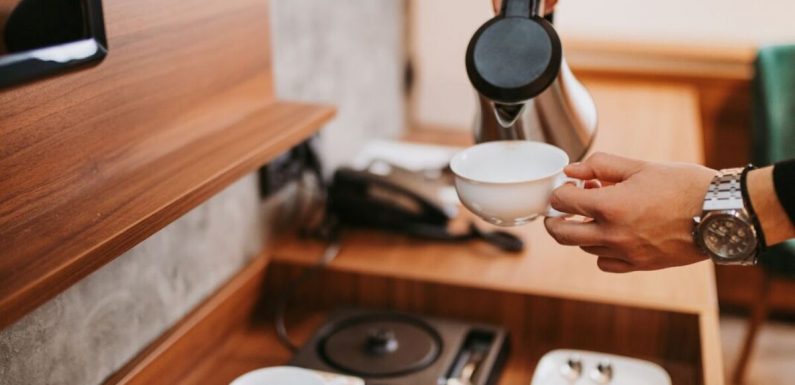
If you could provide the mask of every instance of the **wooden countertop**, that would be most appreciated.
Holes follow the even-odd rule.
[[[717,309],[712,265],[708,262],[680,268],[651,272],[642,272],[620,275],[601,272],[596,266],[595,257],[575,247],[560,246],[546,233],[541,220],[513,230],[526,241],[527,248],[521,255],[504,253],[479,241],[456,245],[415,239],[377,231],[352,231],[345,235],[342,251],[333,264],[336,269],[370,273],[524,293],[684,312],[698,312]],[[678,87],[616,86],[599,84],[589,86],[598,102],[601,122],[594,149],[645,159],[701,162],[697,108],[693,89]],[[275,248],[274,259],[311,264],[315,262],[325,245],[291,237]]]
[[[341,300],[362,305],[393,307],[418,312],[502,323],[511,330],[515,347],[500,384],[527,384],[538,357],[548,350],[563,347],[578,347],[600,351],[646,352],[656,356],[648,358],[665,366],[678,384],[695,383],[724,385],[713,268],[708,262],[664,271],[616,275],[603,273],[596,268],[594,258],[575,248],[559,247],[545,232],[540,222],[517,229],[530,245],[522,255],[504,254],[483,243],[449,244],[425,241],[373,231],[351,231],[345,234],[341,253],[307,292],[303,301],[311,315],[289,316],[292,336],[302,342],[324,319],[323,303],[333,306]],[[323,250],[323,245],[289,237],[270,244],[269,248],[210,298],[107,381],[106,385],[129,385],[165,382],[184,384],[224,384],[250,369],[287,363],[291,354],[279,344],[268,322],[254,317],[263,299],[276,295],[303,270],[299,267],[315,263]],[[646,159],[700,161],[701,151],[695,91],[689,88],[632,83],[588,83],[597,100],[602,121],[597,149]],[[454,135],[424,132],[412,137],[466,144],[466,134]]]
[[[288,330],[293,341],[302,346],[326,318],[329,307],[337,307],[341,303],[369,308],[384,308],[501,325],[511,332],[511,351],[498,383],[504,385],[529,384],[537,361],[550,350],[567,347],[598,351],[647,359],[661,365],[670,373],[674,385],[704,384],[699,353],[700,339],[699,321],[696,315],[528,296],[517,294],[340,272],[326,271],[322,277],[304,283],[301,306],[290,306],[286,317]],[[268,263],[267,252],[259,256],[214,294],[133,360],[106,381],[104,385],[132,385],[156,383],[222,385],[251,370],[288,363],[293,355],[278,339],[272,324],[267,302],[272,302],[304,269],[290,264]]]
[[[699,315],[701,324],[702,354],[706,384],[723,384],[717,313],[718,309],[713,266],[708,262],[668,270],[617,275],[601,272],[595,264],[595,258],[577,248],[560,246],[547,234],[541,221],[516,229],[526,243],[526,250],[521,254],[506,254],[480,242],[454,245],[420,240],[374,231],[352,231],[345,234],[341,252],[329,268],[335,270],[474,287],[542,296],[638,307]],[[600,119],[600,126],[594,149],[647,160],[703,162],[697,95],[693,88],[642,83],[609,83],[593,82],[587,85],[597,102]],[[314,264],[325,246],[288,236],[274,248],[273,260],[303,264]],[[441,139],[447,143],[461,143],[464,133],[448,135],[423,133],[418,135],[426,140]]]

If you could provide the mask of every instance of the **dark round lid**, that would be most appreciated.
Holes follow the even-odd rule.
[[[487,98],[501,103],[516,103],[525,101],[539,94],[553,82],[560,69],[562,54],[560,41],[553,27],[544,19],[537,17],[506,17],[498,16],[485,23],[475,34],[469,44],[466,55],[466,65],[469,78],[476,89]]]
[[[368,315],[351,319],[338,325],[320,344],[320,353],[330,365],[350,374],[367,377],[385,377],[403,375],[423,369],[433,363],[439,355],[441,348],[440,338],[429,326],[417,319],[406,317]]]

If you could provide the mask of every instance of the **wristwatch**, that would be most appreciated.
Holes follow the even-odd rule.
[[[734,265],[753,265],[757,263],[758,256],[764,244],[761,231],[752,208],[745,189],[745,174],[754,167],[750,165],[744,168],[737,168],[720,170],[718,174],[713,178],[703,202],[703,213],[699,216],[693,218],[694,226],[693,237],[697,246],[717,264]]]

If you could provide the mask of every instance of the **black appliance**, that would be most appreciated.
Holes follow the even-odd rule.
[[[108,47],[106,40],[101,0],[9,0],[0,3],[0,88],[14,85],[100,61],[106,56]]]
[[[341,309],[334,312],[330,317],[295,355],[289,365],[359,377],[365,380],[367,385],[427,385],[450,384],[490,385],[496,383],[506,358],[508,349],[508,338],[506,330],[498,326],[483,324],[478,324],[390,311],[372,311],[357,309]]]

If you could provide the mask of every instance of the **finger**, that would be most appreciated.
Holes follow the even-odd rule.
[[[592,222],[582,222],[571,220],[567,220],[563,218],[546,218],[544,223],[547,230],[552,237],[561,245],[574,246],[586,246],[599,245],[603,243],[602,235],[597,224]]]
[[[605,153],[597,152],[590,156],[585,161],[568,165],[563,171],[570,177],[586,180],[595,179],[606,182],[622,182],[641,169],[646,162]]]
[[[623,253],[617,249],[606,246],[582,246],[579,248],[587,253],[598,256],[604,258],[621,260],[626,262],[632,264],[632,261]]]
[[[624,260],[624,259],[618,251],[609,247],[600,245],[591,245],[587,246],[581,246],[580,248],[587,253],[603,257],[615,259],[619,259]]]
[[[493,6],[493,7],[495,14],[499,13],[500,8],[501,4],[501,0],[492,0]]]
[[[554,8],[558,1],[556,0],[547,0],[546,5],[545,3],[546,13],[548,14],[554,11]]]
[[[565,184],[553,191],[550,197],[550,204],[552,208],[561,212],[580,215],[593,218],[597,212],[599,212],[598,208],[602,192],[600,189],[581,189],[569,184]]]
[[[631,272],[636,270],[633,265],[625,261],[617,259],[600,257],[597,261],[597,265],[599,269],[605,272],[616,273],[626,273]]]
[[[584,188],[587,189],[593,189],[600,188],[602,187],[602,183],[598,180],[586,180],[584,184]]]

